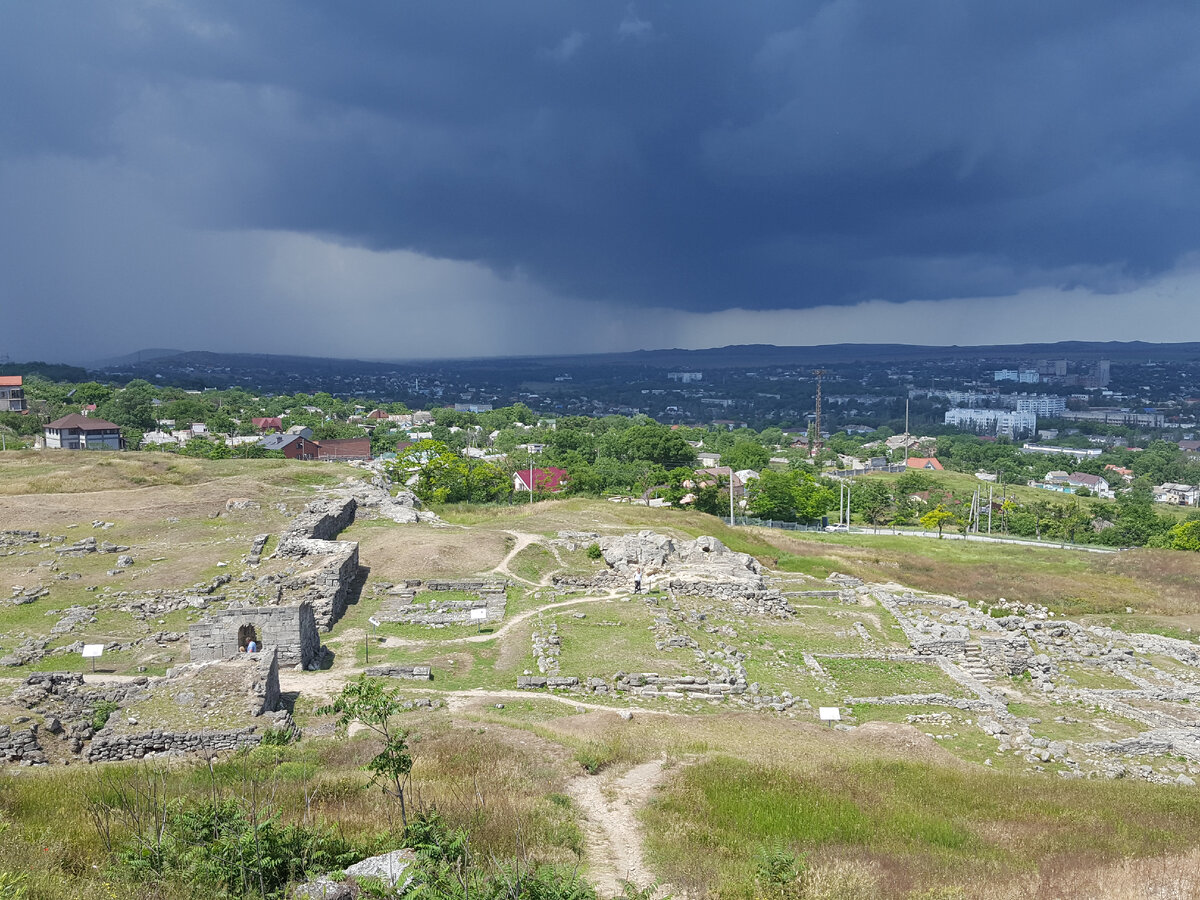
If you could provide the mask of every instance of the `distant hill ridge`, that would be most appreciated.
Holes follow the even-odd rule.
[[[174,367],[188,365],[276,371],[339,369],[366,373],[388,371],[400,366],[452,365],[458,368],[484,369],[513,367],[620,366],[667,368],[741,368],[757,366],[803,366],[853,362],[857,360],[906,361],[925,359],[992,359],[999,362],[1036,358],[1107,359],[1123,361],[1175,361],[1200,358],[1200,343],[1098,342],[1069,341],[1053,343],[959,346],[888,344],[841,344],[795,347],[768,345],[737,345],[697,350],[673,349],[643,350],[618,353],[515,357],[373,360],[347,359],[290,355],[149,349],[89,365],[90,370],[131,368],[153,362]]]

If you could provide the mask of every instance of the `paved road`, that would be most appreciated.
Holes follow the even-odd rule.
[[[944,532],[940,539],[951,540],[964,540],[978,542],[1001,543],[1043,548],[1074,550],[1105,554],[1120,552],[1114,549],[1075,544],[991,536],[978,534],[967,534]],[[896,530],[898,531],[882,530],[876,532],[869,529],[856,528],[847,533],[858,535],[901,536],[922,538],[939,539],[939,535],[935,532]]]

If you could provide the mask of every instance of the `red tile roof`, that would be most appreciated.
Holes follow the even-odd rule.
[[[935,458],[910,457],[906,462],[907,467],[917,469],[944,470],[942,464]]]
[[[562,485],[567,479],[567,471],[560,468],[554,467],[533,468],[533,490],[540,492],[556,492],[560,490]],[[529,480],[530,470],[526,468],[515,471],[515,476],[521,482],[517,489],[526,491],[530,490]]]
[[[22,386],[22,382],[23,376],[0,376],[0,387],[18,387]]]

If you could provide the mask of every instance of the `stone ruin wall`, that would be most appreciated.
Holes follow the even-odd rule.
[[[390,593],[382,608],[376,614],[381,621],[402,624],[435,625],[490,623],[502,621],[506,613],[508,582],[479,579],[456,580],[407,580],[403,588]],[[477,594],[479,600],[440,600],[430,596],[428,604],[418,601],[419,596],[449,591]],[[472,609],[486,608],[486,619],[473,621],[470,617]]]
[[[243,626],[252,625],[255,629],[259,646],[266,651],[276,652],[280,664],[291,666],[301,665],[307,668],[318,664],[322,654],[322,648],[312,605],[306,601],[296,606],[235,608],[215,612],[188,629],[192,663],[235,658],[239,657],[239,631]]]
[[[87,760],[92,763],[140,759],[149,755],[166,753],[179,754],[203,752],[229,752],[258,745],[263,738],[255,725],[232,731],[171,732],[153,729],[139,735],[105,735],[102,731],[92,740]]]
[[[39,727],[37,723],[30,723],[27,729],[14,730],[8,725],[0,726],[0,762],[9,764],[34,765],[46,765],[46,760],[38,739]]]
[[[317,626],[327,633],[344,613],[359,576],[359,555],[357,542],[335,540],[336,536],[353,522],[357,508],[357,501],[351,497],[339,499],[322,499],[309,504],[280,538],[277,555],[284,558],[329,557],[312,577],[308,592]]]
[[[280,543],[281,549],[289,543],[298,540],[334,541],[338,534],[353,523],[357,508],[357,502],[352,498],[326,499],[313,501],[293,520],[291,525],[281,538]]]
[[[92,738],[87,754],[89,763],[141,759],[149,755],[164,754],[231,752],[261,743],[264,729],[256,723],[232,730],[173,731],[153,728],[136,734],[119,733],[107,725]],[[248,668],[243,682],[248,714],[254,718],[279,710],[281,694],[278,672],[279,661],[276,653],[272,650],[249,657],[256,663]],[[186,678],[191,666],[183,666],[169,672],[167,678]],[[290,717],[283,713],[283,724],[290,725]]]

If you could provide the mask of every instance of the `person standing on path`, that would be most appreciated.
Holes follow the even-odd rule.
[[[642,571],[640,567],[635,571],[634,580],[634,594],[641,594],[642,576]]]

